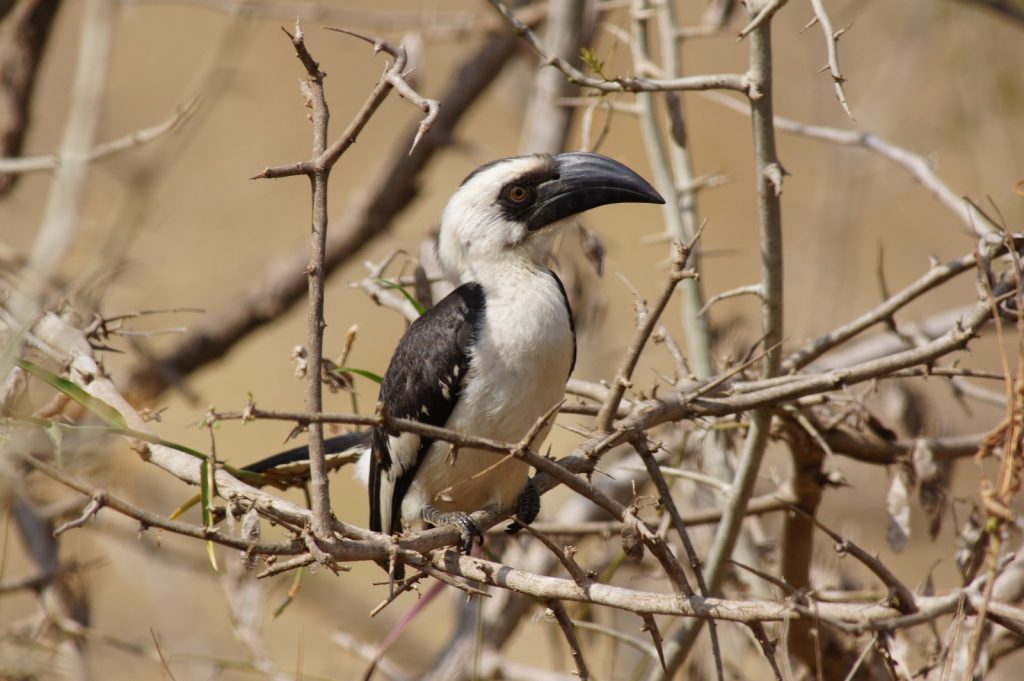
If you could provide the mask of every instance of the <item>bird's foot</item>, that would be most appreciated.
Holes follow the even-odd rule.
[[[426,506],[423,510],[421,515],[423,520],[435,526],[448,524],[453,525],[459,530],[461,541],[459,546],[461,553],[470,554],[475,539],[482,546],[484,538],[482,530],[476,521],[468,514],[460,511],[442,512],[431,506]]]
[[[523,490],[517,499],[515,519],[506,529],[506,533],[511,534],[516,534],[526,525],[531,524],[536,518],[539,513],[541,504],[540,495],[532,480],[528,480]]]

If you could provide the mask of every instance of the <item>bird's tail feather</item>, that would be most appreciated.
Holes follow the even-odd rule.
[[[299,476],[304,469],[308,478],[309,458],[309,446],[305,445],[278,453],[245,466],[243,470],[256,473],[279,472],[286,472],[291,476]],[[327,456],[329,469],[335,468],[358,457],[362,452],[370,447],[371,435],[370,430],[339,435],[324,440],[325,452]]]

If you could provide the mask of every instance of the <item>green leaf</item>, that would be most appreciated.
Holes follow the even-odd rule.
[[[335,371],[339,373],[354,373],[370,380],[378,384],[382,384],[384,378],[375,373],[363,369],[348,367],[338,367]]]
[[[127,423],[119,412],[103,401],[91,395],[76,384],[24,359],[16,358],[15,362],[20,368],[58,390],[83,406],[109,425],[115,428],[128,429]]]
[[[594,51],[590,48],[586,47],[582,47],[580,53],[581,60],[588,69],[603,79],[607,80],[603,72],[604,70],[604,62],[598,59]]]
[[[384,279],[377,279],[376,282],[381,285],[387,288],[398,290],[417,311],[421,317],[426,312],[426,308],[400,284]]]

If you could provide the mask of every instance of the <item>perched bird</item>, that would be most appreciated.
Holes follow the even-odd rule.
[[[396,349],[381,386],[379,406],[387,416],[408,419],[505,442],[517,442],[562,398],[576,355],[574,320],[560,279],[547,267],[555,232],[582,211],[612,203],[664,203],[657,191],[636,173],[616,161],[594,153],[574,152],[508,158],[484,165],[469,175],[455,191],[442,214],[436,252],[444,275],[457,288],[409,326]],[[328,439],[327,450],[336,454],[364,448],[362,470],[369,487],[370,529],[393,534],[420,523],[457,525],[466,552],[480,531],[468,514],[487,507],[517,508],[519,520],[529,523],[539,510],[539,495],[528,482],[528,466],[520,460],[470,448],[461,448],[383,426],[368,432]],[[256,464],[263,471],[303,456],[305,448],[294,449]]]

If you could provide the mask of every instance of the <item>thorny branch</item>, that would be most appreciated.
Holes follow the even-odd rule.
[[[820,25],[825,37],[827,54],[827,67],[833,80],[837,98],[848,117],[852,120],[853,116],[842,85],[846,79],[841,73],[838,61],[838,53],[837,44],[841,33],[834,30],[830,19],[825,8],[823,0],[811,0],[816,22]]]
[[[262,577],[320,562],[337,569],[341,562],[396,559],[454,586],[463,578],[547,603],[565,634],[580,678],[589,674],[565,602],[599,605],[640,615],[648,632],[664,668],[653,676],[671,676],[682,662],[703,620],[749,623],[765,655],[774,662],[764,622],[799,622],[852,636],[875,631],[874,648],[887,655],[897,632],[946,617],[977,617],[969,654],[974,662],[992,622],[1019,636],[1024,627],[1020,596],[995,587],[1004,565],[995,546],[990,571],[962,587],[937,595],[915,595],[881,560],[813,520],[846,552],[857,558],[891,590],[891,598],[878,601],[799,590],[755,567],[750,568],[787,592],[788,597],[742,600],[714,596],[741,522],[750,515],[788,509],[797,498],[789,483],[754,498],[753,485],[775,413],[798,419],[828,455],[887,465],[906,460],[921,446],[940,462],[981,452],[1001,457],[1002,477],[983,499],[990,517],[1006,523],[1019,479],[1009,476],[1018,459],[1015,395],[1010,395],[1007,422],[991,433],[877,440],[843,423],[818,420],[811,412],[850,402],[843,389],[881,379],[927,377],[993,377],[993,373],[935,363],[968,345],[994,319],[1019,307],[1020,280],[993,270],[992,263],[1016,258],[1021,242],[995,240],[996,224],[943,183],[925,159],[868,134],[807,126],[773,116],[771,98],[770,28],[773,15],[786,1],[747,3],[755,10],[742,34],[749,39],[751,61],[748,73],[683,78],[673,66],[670,79],[589,77],[554,55],[498,0],[491,2],[543,59],[574,82],[602,93],[724,89],[746,94],[753,122],[761,218],[762,282],[743,290],[762,297],[764,335],[759,378],[746,363],[694,381],[680,380],[658,393],[626,395],[638,362],[683,271],[678,262],[656,307],[644,315],[610,386],[573,382],[572,391],[590,401],[564,410],[596,415],[593,432],[575,430],[583,438],[570,454],[554,461],[535,452],[531,436],[518,443],[499,442],[402,419],[387,418],[389,428],[494,453],[495,457],[519,457],[539,471],[534,483],[542,493],[563,485],[613,519],[582,522],[540,522],[526,530],[569,571],[569,580],[518,567],[511,551],[492,561],[446,550],[459,538],[451,527],[389,538],[340,521],[330,514],[321,441],[323,423],[375,425],[374,418],[322,412],[319,399],[323,278],[326,268],[326,187],[327,175],[392,88],[426,113],[401,153],[415,156],[436,145],[425,131],[432,125],[452,129],[436,102],[422,98],[405,82],[405,52],[381,41],[366,39],[393,59],[353,124],[329,147],[321,70],[307,50],[299,27],[292,38],[308,76],[305,92],[313,108],[314,146],[311,160],[264,170],[258,177],[311,176],[314,188],[314,246],[309,264],[311,380],[306,412],[280,412],[249,407],[238,414],[213,413],[210,421],[257,418],[294,421],[312,431],[314,499],[312,512],[248,484],[219,463],[214,472],[217,491],[231,518],[252,511],[281,527],[289,539],[275,542],[164,518],[49,462],[45,456],[15,453],[16,462],[80,493],[88,499],[58,532],[84,526],[105,508],[137,520],[142,529],[154,527],[244,551],[247,558],[289,557],[264,567]],[[784,173],[774,150],[773,129],[788,130],[832,142],[865,147],[904,167],[981,238],[977,252],[937,266],[868,312],[784,356],[781,285],[781,220],[778,202]],[[694,509],[679,506],[665,477],[672,470],[660,464],[648,448],[653,429],[690,420],[703,438],[719,424],[746,434],[737,479],[722,487],[730,498],[724,508]],[[940,333],[868,359],[846,361],[826,371],[816,361],[878,323],[895,328],[893,314],[960,274],[980,270],[989,287]],[[70,380],[120,413],[133,429],[148,428],[103,370],[87,337],[57,315],[42,314],[25,336],[28,343],[63,361]],[[561,548],[549,535],[612,536],[640,538],[632,550],[650,551],[671,583],[672,593],[618,587],[600,572],[583,570],[572,547]],[[648,474],[642,479],[617,466],[619,491],[632,486],[632,503],[592,482],[601,460],[622,444],[635,446]],[[200,461],[162,443],[131,441],[139,456],[187,483],[198,485]],[[720,523],[706,571],[686,532],[686,525]],[[848,111],[835,52],[835,36],[821,2],[811,1],[829,43],[829,63],[840,100]],[[640,516],[644,486],[651,481],[667,514],[659,528]],[[664,657],[655,615],[690,617],[666,639]],[[18,370],[4,378],[3,404],[12,403],[28,379]],[[692,592],[668,529],[675,530],[702,594]],[[31,427],[42,427],[65,410],[66,398],[37,414]],[[510,513],[487,510],[473,515],[485,530],[506,519]],[[679,124],[679,105],[669,105],[672,126]],[[34,578],[11,583],[20,588],[33,588]],[[2,323],[11,332],[15,321],[7,314]],[[372,282],[387,264],[371,268]],[[676,364],[686,366],[677,348]],[[855,663],[865,662],[868,646]],[[394,304],[408,318],[410,309]]]
[[[407,58],[405,50],[378,39],[372,39],[347,31],[341,31],[372,43],[376,52],[384,51],[394,59],[348,127],[333,144],[327,146],[329,112],[324,95],[323,80],[325,75],[306,47],[301,25],[296,21],[295,34],[288,34],[308,77],[304,84],[304,94],[313,112],[313,156],[311,160],[290,165],[264,169],[256,178],[275,178],[301,174],[311,178],[313,198],[312,243],[307,271],[309,286],[307,353],[309,365],[306,404],[310,412],[320,412],[322,403],[322,380],[325,264],[328,220],[327,191],[328,177],[333,166],[353,143],[392,89],[424,110],[426,114],[414,138],[410,154],[438,116],[439,103],[419,96],[404,79]],[[330,500],[321,424],[310,424],[310,477],[314,535],[320,542],[332,540]]]
[[[565,60],[550,52],[537,35],[504,4],[499,0],[490,0],[491,4],[510,23],[517,35],[521,36],[541,57],[545,65],[551,65],[564,73],[570,82],[603,92],[643,92],[723,89],[746,93],[751,90],[745,74],[720,74],[684,77],[667,80],[661,80],[630,76],[609,79],[588,76]]]
[[[443,105],[431,132],[420,141],[412,156],[408,154],[419,128],[399,137],[395,146],[371,178],[363,194],[356,198],[328,232],[325,273],[334,271],[356,254],[368,243],[385,233],[390,223],[418,194],[422,172],[434,157],[450,140],[458,123],[503,69],[517,46],[515,35],[488,35],[481,46],[465,58],[450,80],[441,99]],[[242,339],[278,318],[299,300],[306,291],[306,270],[309,258],[308,249],[302,248],[268,264],[266,271],[253,279],[258,282],[225,305],[209,314],[170,350],[158,355],[146,357],[133,368],[127,382],[127,391],[133,399],[143,401],[153,399],[182,378],[223,356]]]

